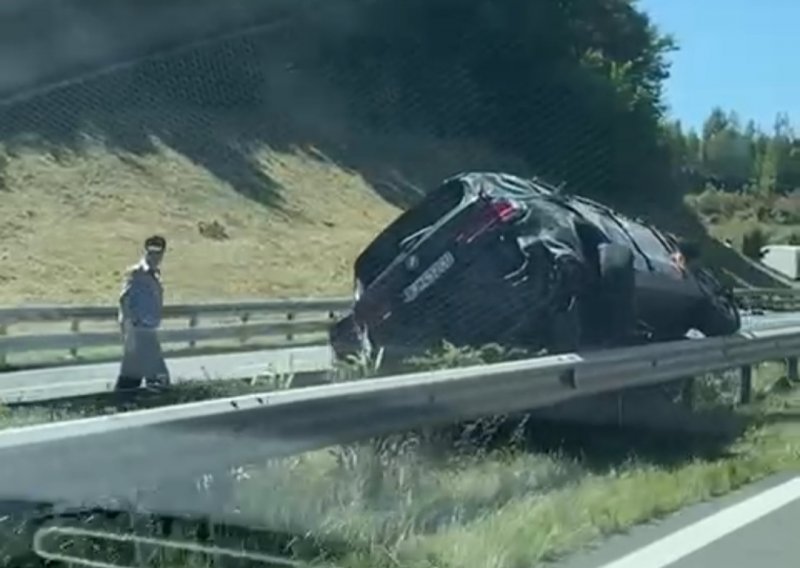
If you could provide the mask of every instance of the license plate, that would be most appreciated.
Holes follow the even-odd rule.
[[[410,303],[417,299],[421,293],[427,289],[444,275],[453,266],[455,261],[454,257],[451,252],[446,252],[430,266],[410,285],[404,289],[403,294],[405,303]]]

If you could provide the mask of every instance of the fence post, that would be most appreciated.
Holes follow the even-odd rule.
[[[787,360],[787,377],[790,382],[795,383],[800,379],[798,376],[798,357],[789,357]]]
[[[72,333],[80,333],[80,320],[74,317],[71,321],[71,326],[70,328]],[[70,354],[73,359],[77,358],[78,354],[78,347],[74,347],[70,349]]]
[[[749,404],[752,400],[752,367],[748,365],[742,366],[740,371],[741,375],[740,400],[741,404]]]
[[[198,324],[198,318],[197,313],[191,313],[189,320],[189,325],[188,323],[190,329],[195,329]],[[189,348],[193,350],[196,346],[196,341],[193,337],[189,342]]]

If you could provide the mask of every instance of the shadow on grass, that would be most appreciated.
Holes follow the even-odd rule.
[[[234,187],[239,192],[265,205],[280,207],[279,185],[263,173],[254,161],[248,145],[252,141],[240,136],[232,127],[236,119],[245,120],[248,114],[257,112],[250,101],[238,100],[235,92],[229,93],[227,101],[219,97],[224,79],[210,72],[204,79],[186,60],[179,57],[168,64],[144,63],[73,85],[69,85],[22,102],[0,108],[0,135],[12,154],[17,147],[33,147],[60,157],[66,151],[80,151],[87,136],[99,138],[113,151],[140,156],[157,152],[156,139]],[[208,62],[211,70],[236,65],[234,52],[221,51]],[[239,103],[241,107],[237,114],[226,113],[227,103]],[[246,89],[244,83],[237,88]]]
[[[598,473],[604,473],[631,460],[669,468],[676,467],[698,459],[709,460],[730,457],[731,445],[751,427],[759,423],[758,419],[723,409],[692,412],[679,403],[665,401],[659,411],[661,423],[657,426],[632,420],[623,424],[578,419],[566,416],[562,419],[539,415],[535,411],[528,415],[516,415],[499,421],[477,421],[477,427],[468,427],[471,447],[485,451],[500,450],[513,445],[519,450],[527,453],[558,455],[580,462],[583,467]],[[464,435],[464,424],[450,429],[448,435],[454,438]]]
[[[597,471],[605,471],[630,459],[665,467],[674,467],[698,459],[717,459],[730,456],[728,446],[744,432],[744,428],[700,435],[696,433],[666,430],[661,432],[632,426],[591,426],[545,422],[533,425],[529,448],[535,451],[559,452],[582,461],[587,467]]]
[[[257,159],[258,151],[266,147],[285,152],[308,148],[318,160],[327,160],[361,174],[381,197],[400,208],[414,203],[425,190],[457,171],[487,169],[507,170],[522,175],[532,175],[529,164],[508,152],[494,152],[459,136],[451,136],[451,143],[441,145],[439,133],[408,129],[405,119],[390,112],[368,128],[363,125],[369,121],[355,119],[358,96],[368,96],[373,86],[355,76],[338,83],[335,76],[342,73],[325,64],[324,49],[325,41],[309,23],[215,43],[159,59],[145,61],[11,105],[0,106],[0,138],[11,154],[22,147],[34,147],[58,157],[66,151],[81,151],[87,136],[101,139],[109,149],[125,159],[129,155],[142,156],[158,152],[156,139],[251,199],[268,207],[285,210],[281,185]],[[657,224],[701,240],[709,262],[757,286],[783,286],[777,280],[747,263],[740,255],[708,237],[700,222],[687,208],[674,203],[665,209],[649,204],[642,208]],[[319,188],[320,194],[329,197],[331,188]],[[570,121],[569,112],[558,120]]]
[[[283,209],[280,183],[256,160],[256,152],[265,146],[278,151],[310,149],[322,160],[329,160],[363,175],[384,199],[401,207],[414,203],[424,189],[459,170],[511,168],[522,174],[523,161],[498,157],[464,144],[454,151],[438,151],[438,134],[422,122],[416,134],[409,134],[408,119],[421,103],[411,100],[406,117],[392,110],[396,102],[388,102],[378,122],[362,116],[361,103],[383,95],[372,91],[381,88],[362,76],[355,63],[351,78],[347,65],[336,67],[328,56],[331,42],[341,42],[343,36],[335,22],[350,19],[347,15],[326,19],[319,9],[312,16],[275,29],[224,40],[114,70],[76,84],[62,86],[29,99],[0,106],[0,139],[12,153],[22,147],[33,147],[60,157],[67,151],[80,151],[87,136],[101,139],[113,153],[140,156],[157,152],[156,139],[250,198],[269,207]],[[520,133],[527,132],[524,125],[519,126]],[[441,84],[449,84],[445,75]]]
[[[327,58],[329,50],[348,36],[338,27],[354,18],[347,10],[340,14],[333,5],[309,18],[298,17],[291,25],[217,42],[128,66],[77,84],[68,85],[12,105],[0,106],[0,139],[11,149],[33,146],[59,157],[66,150],[80,150],[87,135],[102,139],[109,148],[123,156],[157,153],[157,139],[249,198],[268,207],[284,209],[280,183],[256,160],[257,150],[266,147],[280,151],[311,149],[319,158],[359,172],[386,201],[403,208],[415,202],[424,191],[459,170],[498,169],[525,175],[536,173],[512,151],[494,152],[469,142],[460,132],[469,130],[466,120],[492,121],[492,116],[483,111],[468,86],[460,87],[458,74],[436,76],[436,84],[474,106],[465,111],[442,108],[450,124],[449,138],[458,143],[441,149],[442,125],[429,125],[422,119],[409,128],[411,117],[439,114],[426,107],[443,102],[396,101],[359,62],[339,67]],[[668,211],[650,204],[644,208],[661,226],[701,239],[709,261],[757,286],[782,286],[773,277],[753,267],[735,252],[708,238],[699,220],[684,207],[671,206]],[[537,131],[535,114],[525,110],[505,148],[522,148]],[[569,156],[583,167],[588,189],[600,183],[593,168],[605,160],[589,154]],[[581,124],[578,115],[558,108],[558,101],[539,101],[555,105],[553,119],[564,128]],[[374,117],[365,108],[378,109]]]

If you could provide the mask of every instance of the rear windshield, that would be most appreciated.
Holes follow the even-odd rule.
[[[369,285],[398,254],[400,243],[407,237],[433,224],[443,216],[454,208],[462,201],[464,193],[463,184],[459,181],[453,180],[428,193],[419,203],[402,214],[382,232],[378,236],[360,255],[355,264],[356,277],[360,279],[364,286]]]

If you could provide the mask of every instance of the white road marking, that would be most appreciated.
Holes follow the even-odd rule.
[[[743,527],[760,519],[800,498],[800,477],[796,477],[791,480],[731,506],[618,559],[597,568],[662,568],[670,565],[686,556]]]

